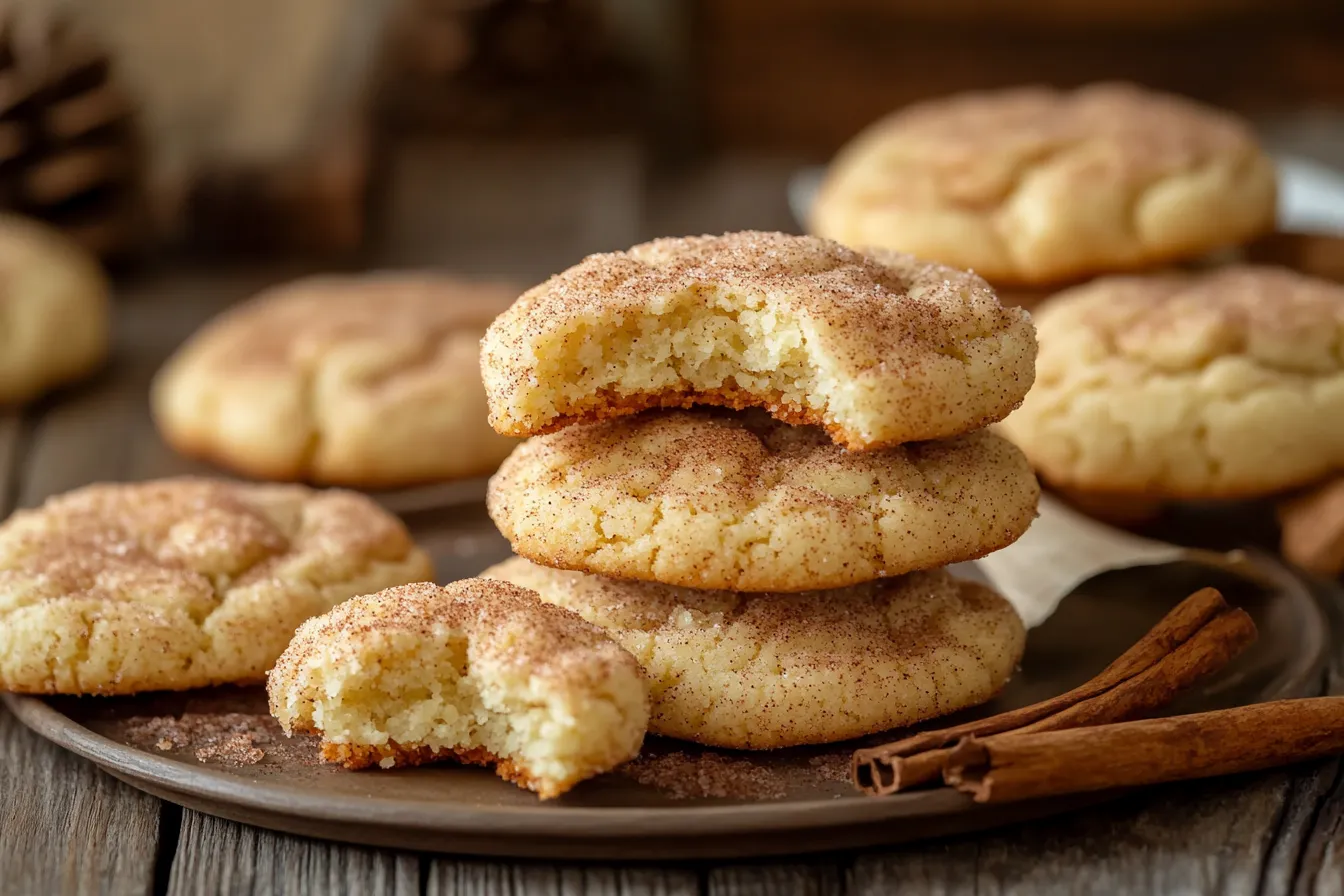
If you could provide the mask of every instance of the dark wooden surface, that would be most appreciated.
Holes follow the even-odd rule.
[[[1009,893],[1107,893],[1344,894],[1344,778],[1339,761],[1233,779],[1157,788],[1105,806],[1007,831],[880,851],[739,864],[622,866],[488,861],[359,848],[270,833],[157,802],[27,732],[0,708],[0,894],[113,893],[350,894],[629,894],[633,896]],[[446,265],[476,273],[536,279],[592,250],[622,247],[649,235],[749,227],[790,228],[782,185],[792,166],[786,161],[727,162],[651,186],[638,154],[618,143],[558,147],[540,160],[520,151],[430,146],[405,155],[376,261],[381,264]],[[126,284],[120,297],[116,359],[103,376],[23,411],[0,415],[0,513],[95,479],[145,479],[186,469],[156,438],[144,400],[147,380],[166,353],[212,311],[294,270],[187,270],[145,274]],[[1344,686],[1343,644],[1321,689]]]

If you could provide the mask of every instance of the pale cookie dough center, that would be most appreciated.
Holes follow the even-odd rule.
[[[580,415],[593,397],[611,393],[631,397],[679,391],[713,392],[723,390],[766,397],[789,407],[822,412],[828,420],[845,416],[852,409],[841,376],[810,347],[817,343],[814,329],[770,296],[712,284],[700,284],[651,302],[646,313],[619,315],[609,322],[591,315],[546,336],[537,344],[537,381],[559,384],[552,395],[538,394],[537,399],[551,405],[541,410],[548,416]]]

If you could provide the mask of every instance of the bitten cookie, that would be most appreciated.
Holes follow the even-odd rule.
[[[297,486],[253,486],[201,479],[173,479],[140,484],[94,485],[52,499],[39,508],[17,512],[0,527],[0,690],[34,693],[119,694],[261,681],[300,623],[351,596],[433,576],[429,559],[415,547],[401,523],[364,496],[338,491],[320,492]]]
[[[985,282],[974,275],[895,254],[863,255],[826,240],[773,233],[746,232],[714,236],[658,240],[621,252],[592,256],[526,293],[491,325],[482,345],[482,372],[489,400],[491,424],[501,433],[518,436],[546,433],[573,423],[633,413],[647,408],[701,405],[760,407],[788,423],[822,425],[835,441],[855,451],[964,433],[1001,418],[1018,404],[1031,384],[1035,345],[1031,321],[1023,310],[1003,307]]]
[[[17,403],[37,397],[52,388],[83,377],[104,361],[108,352],[110,336],[109,285],[95,258],[60,234],[37,222],[11,215],[0,215],[0,404]]]
[[[1014,542],[1034,520],[1039,489],[1029,463],[1012,444],[987,432],[852,454],[831,443],[819,428],[784,425],[759,412],[669,411],[575,426],[522,443],[490,482],[489,513],[517,553],[550,566],[689,587],[750,591],[799,591],[838,587],[979,557]]]
[[[1344,286],[1273,268],[1233,266],[1202,274],[1106,278],[1059,294],[1036,311],[1041,347],[1036,385],[1020,409],[1001,424],[1001,432],[1018,444],[1045,480],[1063,488],[1089,493],[1199,499],[1252,497],[1309,484],[1344,465]]]
[[[941,570],[888,579],[837,591],[760,595],[695,590],[621,581],[542,567],[515,557],[482,574],[520,585],[600,626],[635,656],[651,679],[651,732],[720,747],[762,749],[838,741],[907,725],[987,701],[1005,685],[1024,651],[1025,629],[1009,603],[984,586],[955,579]]]
[[[394,486],[489,474],[514,445],[489,429],[479,369],[479,341],[489,321],[518,294],[505,286],[464,283],[437,276],[400,274],[309,278],[270,290],[215,319],[183,346],[159,374],[151,391],[155,419],[166,440],[180,451],[259,478],[308,481],[364,487]]]
[[[818,195],[809,225],[815,233],[855,246],[881,246],[973,270],[998,286],[1045,284],[1201,256],[1273,229],[1276,203],[1276,170],[1246,125],[1234,117],[1184,99],[1123,84],[1098,84],[1067,92],[1038,87],[961,95],[908,107],[869,127],[837,155]]]
[[[320,733],[322,758],[353,768],[415,765],[447,758],[494,767],[498,775],[548,799],[639,754],[650,710],[644,675],[633,657],[598,628],[570,612],[542,601],[531,591],[499,581],[471,578],[442,587],[427,583],[407,585],[350,600],[302,625],[269,676],[270,710],[286,730]]]

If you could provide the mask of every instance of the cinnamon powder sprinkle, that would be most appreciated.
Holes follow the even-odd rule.
[[[831,782],[849,782],[850,752],[842,750],[812,756],[803,764],[792,762],[783,765],[774,757],[770,760],[717,752],[672,750],[652,754],[646,753],[619,768],[618,772],[673,799],[732,799],[748,801],[780,800],[793,790],[803,789]]]
[[[200,763],[216,762],[238,767],[256,765],[267,756],[266,748],[278,747],[283,739],[277,723],[269,716],[241,713],[208,714],[186,713],[181,716],[138,717],[128,720],[123,732],[126,742],[141,749],[163,752],[190,750]]]
[[[673,752],[654,756],[641,756],[621,767],[621,772],[639,783],[656,789],[674,799],[724,798],[746,800],[767,800],[783,798],[788,789],[782,775],[751,760],[712,753],[695,754]]]

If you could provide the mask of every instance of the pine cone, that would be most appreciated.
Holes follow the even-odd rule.
[[[142,156],[130,103],[114,83],[109,57],[67,22],[16,16],[12,7],[0,7],[0,207],[49,222],[93,253],[106,258],[124,255],[143,242],[148,230],[147,206],[143,190]]]

